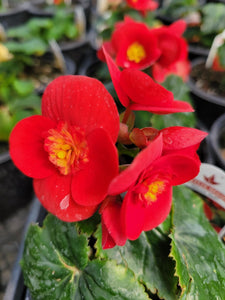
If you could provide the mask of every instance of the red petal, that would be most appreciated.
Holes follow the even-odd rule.
[[[162,149],[162,137],[160,134],[156,139],[138,154],[133,161],[129,167],[123,171],[117,176],[113,179],[110,185],[108,190],[108,194],[113,195],[119,194],[125,191],[133,184],[134,184],[137,179],[142,171],[146,169],[151,163],[161,155]]]
[[[166,218],[170,212],[172,201],[172,187],[168,186],[165,191],[161,194],[159,194],[156,201],[151,203],[146,209],[145,216],[145,220],[143,228],[144,231],[148,231],[151,230],[161,224]]]
[[[160,132],[162,133],[163,137],[163,151],[165,152],[173,150],[177,150],[189,147],[198,144],[209,134],[205,132],[194,128],[181,127],[179,126],[173,126],[175,127],[170,127],[162,129]]]
[[[56,172],[55,167],[50,162],[48,158],[48,153],[44,149],[44,138],[43,133],[56,126],[55,122],[45,117],[41,116],[32,116],[19,121],[11,133],[9,142],[10,148],[10,154],[13,161],[18,168],[26,175],[33,178],[43,178],[47,177]]]
[[[167,31],[168,32],[164,32],[159,35],[159,47],[162,52],[162,53],[158,61],[157,62],[161,65],[166,67],[167,66],[175,62],[179,59],[180,55],[182,48],[181,50],[180,38],[173,34],[171,34]]]
[[[139,0],[135,2],[136,1],[130,0],[126,0],[127,4],[131,7],[132,7],[137,10],[151,10],[151,11],[156,9],[158,7],[158,3],[151,0]]]
[[[108,203],[103,203],[103,207],[101,210],[102,219],[103,223],[106,227],[108,233],[116,244],[117,245],[121,246],[125,245],[127,239],[124,232],[122,225],[120,221],[121,208],[122,204],[120,197],[108,196],[105,201]]]
[[[64,176],[57,173],[53,174],[55,175],[44,179],[34,179],[34,189],[36,194],[38,198],[42,204],[46,209],[48,211],[56,216],[60,219],[67,222],[71,222],[80,221],[88,218],[93,215],[96,210],[97,210],[97,206],[81,206],[75,203],[72,198],[70,190],[71,186],[71,176]]]
[[[169,154],[161,157],[151,165],[151,166],[152,173],[154,169],[156,173],[160,173],[161,169],[164,174],[168,174],[170,176],[171,184],[172,185],[179,185],[184,183],[192,179],[198,175],[201,163],[199,159],[186,155],[182,155],[179,153],[174,152],[174,154]]]
[[[103,129],[96,129],[88,135],[87,139],[89,150],[89,157],[90,161],[87,165],[87,167],[79,171],[74,175],[72,183],[72,192],[73,198],[77,203],[81,205],[85,205],[89,206],[96,205],[103,201],[107,194],[108,187],[111,181],[118,173],[118,157],[117,150],[115,146],[112,142],[110,138]]]
[[[179,20],[178,20],[174,22],[170,25],[167,27],[169,31],[178,36],[181,36],[185,31],[187,27],[187,24],[185,20],[181,19]]]
[[[113,47],[111,42],[109,41],[107,41],[103,43],[101,48],[97,51],[97,57],[104,62],[106,62],[105,57],[103,50],[103,46],[106,49],[107,53],[111,54],[109,55],[113,57],[115,56],[115,51]]]
[[[173,101],[173,93],[167,90],[160,85],[154,82],[152,78],[145,73],[138,70],[130,69],[126,69],[121,72],[120,83],[123,90],[126,94],[132,101],[133,103],[138,104],[145,106],[152,107],[170,107]]]
[[[132,110],[139,110],[148,111],[157,114],[166,114],[184,112],[193,112],[194,110],[191,105],[187,102],[184,101],[174,100],[171,105],[170,107],[152,106],[148,106],[137,104],[132,104],[128,107]]]
[[[80,127],[85,130],[87,134],[95,128],[104,128],[110,135],[115,142],[117,139],[119,128],[119,117],[116,105],[112,97],[101,82],[96,79],[83,76],[68,75],[66,76],[61,76],[54,80],[47,86],[42,99],[42,111],[43,115],[57,121],[61,120],[73,125]]]
[[[120,73],[121,73],[117,66],[105,49],[103,46],[103,52],[104,52],[107,64],[112,80],[114,86],[120,101],[123,106],[126,107],[128,106],[130,102],[128,97],[124,91],[122,89],[120,85]]]
[[[114,248],[112,247],[116,246],[116,244],[111,236],[108,231],[106,225],[105,226],[103,219],[101,223],[102,225],[102,248],[105,249]]]
[[[143,229],[145,218],[146,208],[143,204],[143,203],[139,201],[138,196],[138,194],[128,191],[124,198],[122,206],[121,216],[122,224],[125,230],[125,235],[126,235],[128,239],[133,240],[137,239],[140,235]]]

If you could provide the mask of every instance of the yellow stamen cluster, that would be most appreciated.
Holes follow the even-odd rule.
[[[163,192],[165,188],[165,182],[163,181],[158,180],[153,182],[146,187],[148,187],[148,191],[143,195],[145,199],[148,203],[153,202],[155,202],[157,200],[157,196]]]
[[[84,136],[83,132],[78,128],[72,128],[70,133],[65,123],[60,128],[54,129],[49,129],[49,135],[45,141],[45,148],[49,155],[49,160],[56,166],[57,166],[61,174],[67,175],[73,170],[77,170],[81,168],[84,163],[88,162],[88,152],[87,143]]]
[[[128,47],[127,52],[127,56],[129,60],[130,61],[134,61],[132,62],[138,63],[143,60],[146,56],[146,53],[144,48],[140,43],[136,42],[134,42]]]

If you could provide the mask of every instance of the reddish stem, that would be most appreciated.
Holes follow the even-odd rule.
[[[122,118],[122,123],[126,124],[128,120],[131,113],[131,109],[130,111],[129,107],[127,107],[124,113],[123,120]]]

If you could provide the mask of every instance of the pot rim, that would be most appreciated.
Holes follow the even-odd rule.
[[[191,75],[189,75],[189,79],[188,79],[187,83],[192,93],[193,93],[200,97],[209,102],[212,102],[224,107],[225,107],[225,97],[223,97],[215,95],[210,94],[205,92],[201,89],[197,87],[194,81],[191,77]],[[201,57],[193,60],[191,64],[191,67],[195,66],[205,61],[205,58]]]
[[[222,149],[219,145],[219,139],[221,130],[223,127],[225,131],[225,113],[218,118],[216,120],[213,124],[210,130],[210,134],[209,134],[211,145],[217,157],[217,158],[223,166],[225,169],[225,159],[223,159],[221,154],[220,149]]]
[[[0,154],[0,164],[2,164],[10,160],[11,160],[11,158],[9,152],[10,151],[7,151]]]

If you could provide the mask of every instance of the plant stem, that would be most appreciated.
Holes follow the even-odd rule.
[[[128,106],[125,111],[124,114],[122,121],[122,123],[126,124],[131,113],[131,111],[129,107],[130,106]]]

